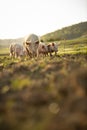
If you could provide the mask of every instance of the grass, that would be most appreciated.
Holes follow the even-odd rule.
[[[80,39],[69,40],[65,40],[61,41],[61,44],[59,44],[59,54],[74,54],[83,53],[87,53],[87,38],[78,38]]]
[[[87,129],[87,53],[85,49],[87,47],[86,43],[83,43],[84,45],[78,43],[73,45],[71,43],[70,41],[66,41],[67,44],[66,45],[64,51],[63,50],[64,45],[64,41],[62,41],[63,43],[59,45],[59,49],[58,56],[54,56],[54,54],[51,58],[50,56],[43,58],[42,57],[38,59],[28,59],[30,58],[20,60],[16,59],[11,59],[8,54],[8,49],[3,49],[0,53],[0,129],[3,130],[43,130],[66,130]]]
[[[9,48],[0,48],[0,55],[4,54],[2,55],[7,54],[9,53]]]

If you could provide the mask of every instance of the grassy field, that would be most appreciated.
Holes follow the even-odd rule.
[[[81,40],[83,39],[75,39],[77,40],[67,41],[61,41],[61,44],[59,44],[59,49],[58,56],[54,56],[54,54],[52,57],[48,56],[44,58],[34,59],[24,58],[20,60],[16,59],[11,59],[9,56],[9,48],[4,49],[6,48],[0,50],[0,130],[79,130],[86,130],[87,128],[87,39]]]

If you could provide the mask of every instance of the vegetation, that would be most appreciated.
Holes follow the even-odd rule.
[[[63,28],[59,30],[46,34],[42,36],[42,39],[45,41],[53,41],[58,40],[56,41],[60,40],[67,39],[65,40],[73,39],[83,36],[83,37],[87,37],[87,22],[83,22],[78,24],[77,24]]]
[[[62,40],[59,45],[59,53],[62,54],[66,54],[64,53],[69,54],[73,53],[71,54],[82,53],[87,53],[87,38],[77,38],[79,39],[67,40]]]

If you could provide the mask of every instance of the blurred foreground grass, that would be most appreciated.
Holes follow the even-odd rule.
[[[87,55],[85,54],[66,54],[62,55],[59,55],[55,57],[56,56],[37,59],[31,59],[21,60],[23,61],[11,59],[9,57],[5,57],[0,59],[1,70],[0,75],[0,129],[3,130],[58,130],[86,130],[87,128]]]

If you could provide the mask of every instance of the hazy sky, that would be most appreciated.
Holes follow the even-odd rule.
[[[0,0],[0,39],[7,38],[15,38],[22,37],[30,33],[36,33],[37,35],[41,35],[45,34],[70,25],[82,22],[87,21],[87,0]]]

